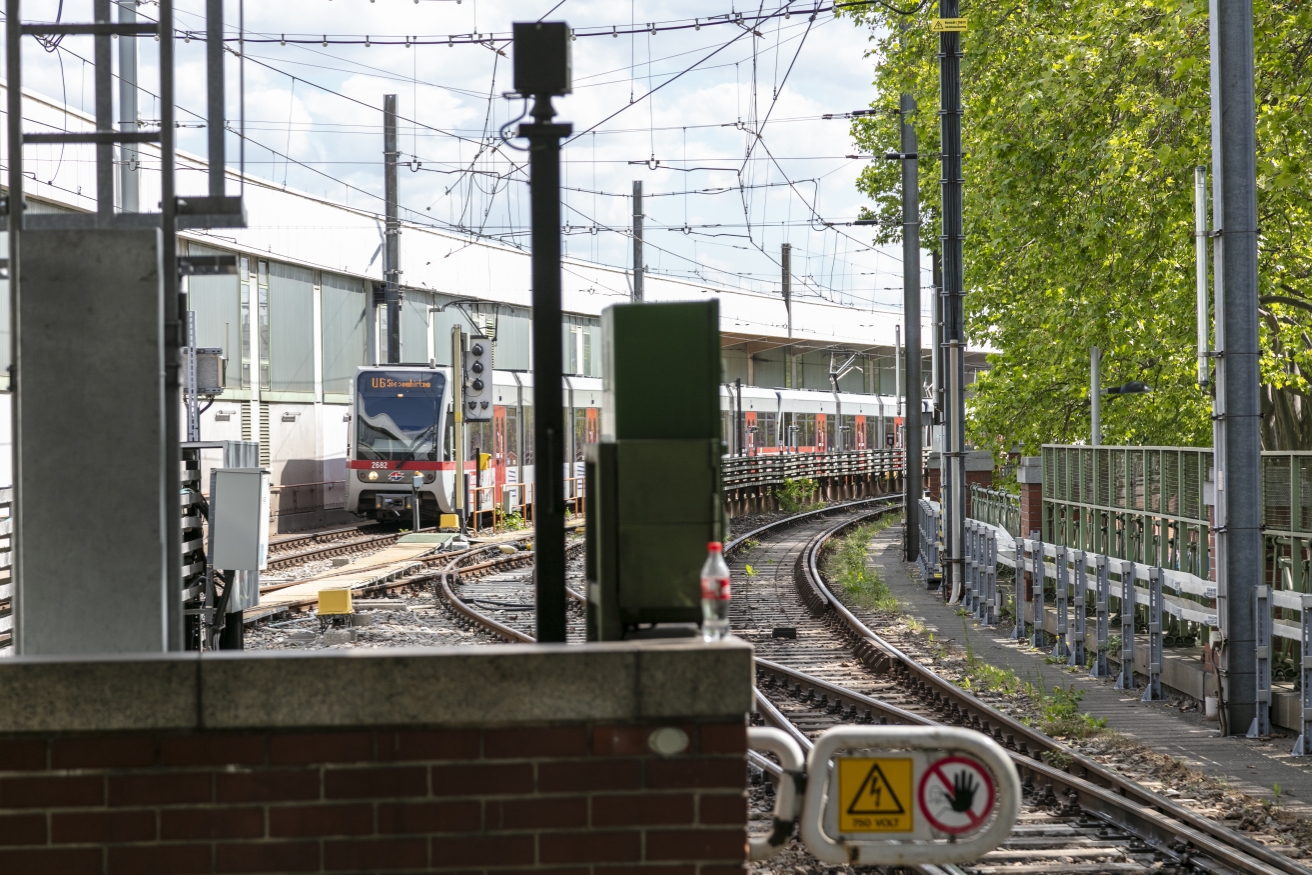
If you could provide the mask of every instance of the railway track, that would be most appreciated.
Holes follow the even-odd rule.
[[[395,544],[403,535],[411,533],[398,531],[369,533],[368,528],[376,527],[378,523],[365,523],[359,526],[350,527],[283,539],[275,545],[270,544],[270,556],[267,567],[268,572],[287,570],[306,563],[377,550]],[[419,529],[417,533],[430,533],[436,530],[430,527]],[[531,538],[532,529],[523,531],[525,538]]]
[[[531,626],[533,615],[532,605],[520,609],[517,603],[532,600],[531,576],[513,571],[532,565],[532,553],[527,547],[533,535],[529,533],[512,541],[480,545],[455,553],[437,553],[408,562],[404,571],[373,584],[351,590],[354,598],[366,600],[400,590],[423,591],[431,588],[439,594],[453,585],[470,584],[483,587],[486,592],[471,591],[472,601],[483,605],[488,614],[478,613],[479,621],[460,610],[460,599],[447,603],[462,628],[482,627],[490,631],[493,624],[497,624],[496,614],[511,604],[514,617],[511,621]],[[295,612],[309,609],[317,605],[317,595],[279,605],[276,612]],[[272,612],[247,611],[247,623],[269,618]],[[567,546],[567,557],[578,557],[584,545],[581,540]],[[301,582],[290,582],[260,588],[262,593],[272,592]],[[582,612],[578,610],[578,640],[582,640]],[[330,586],[332,577],[324,577],[321,582]]]
[[[815,532],[792,557],[778,556],[774,564],[781,572],[764,581],[744,577],[734,604],[760,628],[776,620],[795,623],[796,639],[773,638],[763,647],[773,658],[758,658],[758,700],[762,719],[788,731],[804,745],[829,726],[845,723],[940,724],[963,726],[985,732],[1007,748],[1027,790],[1022,818],[1008,843],[962,871],[978,873],[1041,871],[1083,872],[1163,870],[1181,872],[1308,874],[1299,864],[1090,760],[956,687],[870,630],[830,592],[818,568],[825,543],[852,526],[887,511],[874,511]],[[795,530],[785,538],[795,549],[800,533]],[[790,586],[792,599],[783,598]]]
[[[359,526],[334,530],[286,539],[275,545],[271,544],[267,570],[275,572],[287,570],[303,564],[380,549],[395,543],[405,532],[368,532],[377,524],[370,523]]]
[[[726,546],[736,580],[731,617],[736,633],[757,645],[758,709],[753,719],[785,729],[806,749],[822,731],[840,723],[967,726],[990,735],[1007,749],[1021,776],[1025,794],[1022,813],[1007,843],[970,865],[921,868],[925,873],[951,872],[984,875],[1100,872],[1309,874],[1297,863],[1104,767],[975,698],[931,671],[869,629],[830,592],[818,567],[826,543],[853,526],[900,509],[900,502],[886,499],[855,502],[789,518],[750,532]],[[493,617],[489,598],[463,591],[459,578],[487,566],[476,561],[441,579],[447,604],[470,623],[508,641],[533,641],[529,631]],[[753,760],[769,770],[774,764],[754,754]]]

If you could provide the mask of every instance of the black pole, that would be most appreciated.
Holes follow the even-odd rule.
[[[947,461],[943,494],[947,561],[944,566],[944,596],[951,605],[959,602],[964,568],[964,359],[965,343],[964,320],[964,239],[962,209],[962,170],[960,78],[961,40],[960,33],[946,30],[940,33],[940,90],[942,227],[944,302],[944,331],[947,350],[946,373],[947,393],[945,457]],[[953,20],[959,16],[959,0],[940,0],[940,18]]]
[[[536,633],[538,642],[565,642],[566,636],[564,457],[562,367],[560,141],[572,132],[571,124],[554,124],[551,96],[569,93],[569,31],[565,23],[514,23],[515,91],[534,96],[533,123],[519,125],[519,135],[529,140],[532,269],[532,311],[535,426],[534,569],[536,592]]]
[[[906,355],[906,470],[904,498],[905,502],[905,557],[908,562],[917,560],[919,543],[917,504],[922,494],[923,454],[922,404],[923,390],[922,385],[920,257],[917,137],[913,122],[917,106],[912,95],[902,94],[900,102],[901,126],[901,153],[903,217],[904,313],[904,332]]]

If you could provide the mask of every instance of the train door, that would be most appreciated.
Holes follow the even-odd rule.
[[[496,487],[493,491],[493,504],[498,505],[503,503],[504,488],[506,484],[506,473],[509,460],[507,449],[507,419],[505,406],[494,406],[493,411],[493,416],[492,485]]]
[[[747,455],[756,455],[756,436],[757,428],[755,411],[748,411],[745,415],[745,434]]]
[[[855,416],[854,436],[855,444],[854,449],[861,451],[867,449],[866,437],[865,416],[861,415]]]
[[[827,415],[823,413],[817,413],[815,419],[815,451],[820,453],[827,452],[827,442],[826,428],[827,422]]]

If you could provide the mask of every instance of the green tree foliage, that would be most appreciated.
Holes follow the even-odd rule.
[[[1102,347],[1104,386],[1142,379],[1154,388],[1153,394],[1103,399],[1105,443],[1211,445],[1211,399],[1195,383],[1193,167],[1211,164],[1208,3],[1176,0],[1020,0],[1001,4],[968,2],[962,70],[967,316],[971,341],[997,349],[971,400],[971,439],[998,452],[1018,443],[1030,454],[1042,443],[1086,440],[1089,430],[1089,347]],[[1307,171],[1312,120],[1312,5],[1303,0],[1255,0],[1260,246],[1265,439],[1268,448],[1312,448],[1312,190]],[[919,103],[921,199],[927,221],[921,240],[936,241],[939,232],[938,37],[929,30],[937,3],[908,17],[876,5],[849,8],[843,13],[871,31],[876,114],[853,121],[852,135],[866,154],[881,154],[898,144],[898,94],[911,92]],[[900,240],[900,195],[897,162],[874,161],[857,184],[872,200],[869,216],[879,220],[878,243]]]

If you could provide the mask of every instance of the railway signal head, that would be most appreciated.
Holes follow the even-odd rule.
[[[491,399],[492,345],[489,339],[480,335],[470,337],[464,364],[463,389],[466,421],[487,421],[491,419],[492,411]]]

